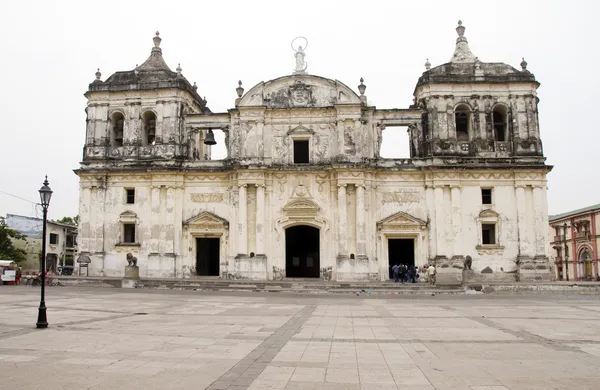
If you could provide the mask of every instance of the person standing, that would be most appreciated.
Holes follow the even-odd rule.
[[[427,269],[427,274],[428,280],[431,285],[435,285],[436,281],[436,269],[434,265],[430,265]]]
[[[396,263],[393,267],[392,265],[392,270],[395,284],[396,283],[398,283],[399,277],[399,272],[400,266]]]
[[[401,283],[404,283],[406,278],[406,265],[402,264],[400,264],[399,272],[400,276]]]

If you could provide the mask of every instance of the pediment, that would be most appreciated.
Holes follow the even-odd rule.
[[[228,227],[229,223],[227,220],[211,212],[203,211],[196,216],[189,219],[184,222],[184,226],[196,225],[209,226],[219,226]]]
[[[318,205],[312,201],[307,199],[297,199],[299,200],[294,200],[290,202],[283,208],[284,212],[290,215],[313,215],[317,214],[320,209]]]
[[[420,219],[412,216],[404,212],[400,211],[385,218],[379,221],[377,224],[378,227],[394,226],[398,225],[419,227],[425,227],[427,224],[427,222]]]
[[[304,135],[315,134],[315,132],[311,129],[303,126],[302,124],[291,129],[287,132],[287,135]]]
[[[248,107],[265,106],[269,108],[315,108],[332,107],[339,104],[361,104],[360,97],[351,89],[340,81],[312,75],[294,75],[283,77],[258,84],[245,93],[238,103],[238,107]]]
[[[120,219],[124,220],[125,219],[130,220],[135,219],[137,218],[137,214],[135,212],[128,210],[120,214]]]
[[[495,211],[487,209],[480,212],[479,217],[480,218],[497,218],[500,216]]]

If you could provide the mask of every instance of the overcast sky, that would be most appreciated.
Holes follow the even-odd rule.
[[[196,83],[214,113],[233,108],[238,79],[247,90],[259,82],[290,74],[295,64],[289,41],[301,34],[309,39],[306,58],[309,73],[339,80],[356,90],[360,77],[364,77],[369,102],[380,108],[405,108],[412,102],[412,93],[428,57],[434,67],[449,61],[454,49],[457,20],[462,18],[471,49],[483,62],[505,62],[517,68],[523,56],[541,85],[539,89],[541,134],[547,163],[555,167],[549,175],[549,211],[551,215],[600,202],[596,169],[600,131],[595,95],[600,83],[596,70],[600,62],[598,46],[599,30],[597,2],[580,0],[562,1],[432,1],[240,1],[42,1],[19,0],[4,4],[0,13],[0,33],[2,37],[0,105],[0,214],[40,215],[31,203],[3,194],[8,193],[36,202],[45,173],[54,192],[48,216],[54,219],[78,214],[78,177],[71,171],[79,166],[85,135],[85,92],[98,67],[104,80],[115,71],[130,70],[149,56],[155,30],[160,30],[164,58],[173,71],[180,62],[186,79]],[[403,128],[393,128],[385,133],[383,153],[388,156],[408,156],[408,146]]]

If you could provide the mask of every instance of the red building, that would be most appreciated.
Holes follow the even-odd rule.
[[[600,281],[598,270],[598,251],[600,223],[600,204],[556,215],[549,216],[550,234],[550,240],[553,251],[555,270],[557,280],[584,281]]]

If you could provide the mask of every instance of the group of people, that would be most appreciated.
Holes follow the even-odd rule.
[[[391,267],[394,280],[397,284],[400,280],[401,283],[409,282],[416,283],[420,275],[419,272],[419,267],[412,266],[408,266],[404,264],[397,263]],[[431,264],[423,267],[421,271],[425,276],[427,283],[434,285],[436,282],[436,271],[435,266]]]

